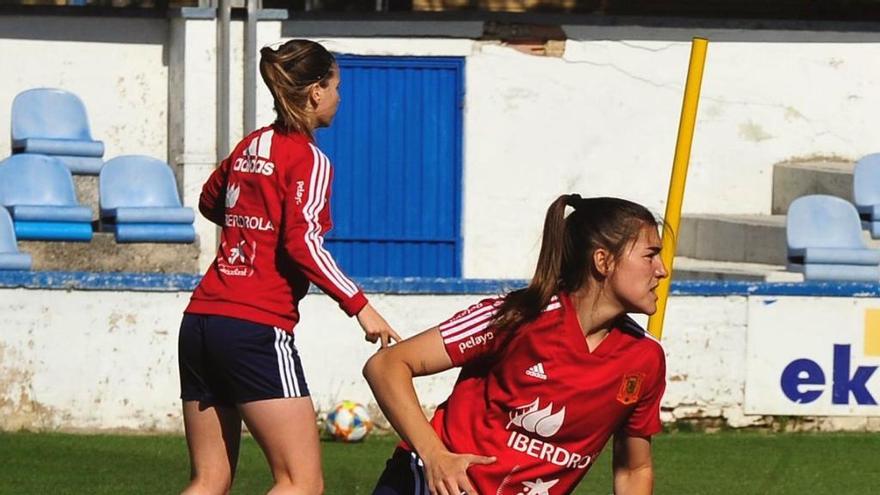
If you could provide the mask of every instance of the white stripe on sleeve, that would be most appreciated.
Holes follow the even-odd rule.
[[[310,181],[309,197],[305,203],[302,212],[308,226],[304,238],[305,243],[316,265],[328,280],[332,283],[344,294],[348,297],[354,296],[358,291],[357,286],[341,273],[329,253],[323,248],[319,215],[324,206],[326,191],[329,185],[330,171],[329,164],[326,159],[315,146],[311,145],[314,160]]]
[[[471,326],[475,323],[478,323],[486,319],[494,317],[495,314],[498,308],[491,306],[486,306],[474,312],[452,321],[449,321],[440,325],[441,335],[445,337],[451,334],[456,333],[465,327]]]
[[[315,239],[318,245],[318,253],[321,255],[331,271],[335,273],[355,294],[358,290],[357,286],[343,274],[336,264],[332,256],[323,247],[323,237],[316,235]],[[326,181],[323,187],[324,192],[329,187],[331,167],[329,160],[319,149],[318,152],[325,164],[326,168]],[[326,203],[326,195],[322,193],[316,216],[319,220],[319,215]]]
[[[461,340],[470,336],[481,332],[488,328],[491,324],[491,320],[488,320],[483,323],[477,326],[462,332],[458,333],[446,338],[444,338],[443,342],[448,344]]]

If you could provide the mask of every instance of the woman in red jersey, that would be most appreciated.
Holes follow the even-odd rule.
[[[618,494],[646,494],[652,492],[653,476],[650,438],[661,430],[658,407],[665,387],[665,358],[661,346],[625,314],[630,312],[652,314],[656,309],[655,289],[667,273],[661,260],[657,221],[649,211],[637,204],[617,198],[581,198],[577,195],[562,195],[549,208],[544,225],[543,240],[535,274],[527,288],[476,304],[434,328],[375,354],[363,370],[383,411],[404,441],[393,454],[373,493],[380,495],[424,494],[553,495],[571,493],[613,435],[614,493]],[[455,366],[463,368],[449,398],[439,406],[430,422],[423,416],[411,378],[440,372]]]
[[[179,361],[184,422],[191,463],[191,481],[183,493],[229,493],[235,470],[243,420],[263,450],[276,481],[270,493],[318,494],[324,490],[315,413],[292,334],[299,317],[298,305],[312,282],[334,299],[349,316],[356,316],[369,342],[381,341],[382,347],[399,338],[323,247],[323,236],[330,228],[330,184],[333,177],[329,160],[314,144],[313,130],[330,125],[338,106],[339,69],[333,56],[318,43],[294,39],[275,49],[267,47],[261,50],[260,72],[274,99],[277,121],[246,136],[205,183],[198,207],[204,216],[223,228],[217,257],[193,294],[182,321],[179,340]]]

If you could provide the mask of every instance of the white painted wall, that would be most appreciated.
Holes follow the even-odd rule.
[[[4,315],[3,338],[0,342],[0,429],[11,430],[22,428],[177,430],[181,428],[177,363],[177,335],[181,314],[189,299],[189,293],[100,292],[82,291],[67,292],[17,289],[0,291],[0,314]],[[328,296],[309,296],[302,304],[304,320],[296,332],[296,345],[300,350],[306,374],[317,407],[324,411],[341,399],[350,399],[369,404],[372,396],[359,371],[374,348],[365,342],[357,323],[346,316]],[[372,302],[394,321],[403,336],[434,325],[482,296],[371,296]],[[436,405],[447,396],[456,374],[449,372],[441,376],[420,379],[418,383],[424,404]]]
[[[589,40],[569,39],[562,59],[527,55],[499,43],[463,40],[337,39],[320,40],[336,51],[368,55],[445,55],[466,57],[464,185],[464,275],[470,277],[527,277],[532,269],[545,208],[559,194],[575,190],[584,195],[616,195],[639,201],[658,213],[663,214],[691,43],[680,29],[647,29],[623,27],[589,29]],[[762,42],[724,41],[710,42],[684,208],[685,212],[770,214],[773,163],[801,157],[832,155],[853,160],[876,149],[880,127],[869,124],[880,103],[880,68],[873,61],[880,57],[880,36],[873,40],[841,34],[801,33],[796,41],[785,32],[764,32]],[[749,33],[720,31],[708,33],[710,38],[745,39]],[[804,43],[812,34],[825,42]],[[580,33],[572,27],[569,36]]]
[[[181,430],[176,341],[180,315],[188,300],[189,293],[100,292],[0,289],[0,314],[4,315],[0,351],[0,429],[124,429],[174,431]],[[746,416],[742,410],[746,371],[747,297],[673,297],[669,304],[663,342],[668,358],[668,387],[663,404],[665,421],[681,418],[716,418],[735,427],[762,422],[762,416]],[[326,296],[310,295],[302,303],[303,322],[296,330],[296,341],[316,406],[323,411],[344,398],[373,404],[372,396],[359,370],[374,349],[364,342],[359,328]],[[436,324],[458,310],[483,297],[478,295],[441,296],[437,295],[371,295],[372,302],[405,337]],[[417,379],[416,384],[423,404],[430,407],[446,399],[457,373],[451,371],[438,376]]]
[[[635,199],[662,214],[676,133],[691,36],[704,35],[711,38],[684,209],[688,213],[770,213],[772,164],[792,158],[831,155],[853,160],[875,150],[880,137],[875,115],[880,103],[880,34],[864,33],[752,30],[709,30],[623,26],[564,26],[569,37],[563,58],[530,56],[494,41],[444,38],[373,37],[369,38],[314,37],[335,51],[367,55],[461,56],[466,58],[466,93],[464,122],[463,275],[474,278],[527,277],[533,267],[544,210],[556,195],[574,190],[586,195],[615,195]],[[7,17],[0,17],[0,50],[5,67],[16,67],[0,83],[0,105],[22,89],[35,86],[61,86],[81,94],[88,107],[95,136],[107,142],[107,154],[144,153],[192,166],[182,174],[186,203],[193,207],[202,181],[213,165],[209,147],[215,133],[213,111],[193,111],[213,101],[213,21],[186,21],[205,24],[186,32],[186,54],[167,55],[175,37],[168,34],[169,21],[115,18]],[[169,61],[194,63],[184,83],[192,94],[204,80],[198,102],[186,103],[186,122],[168,124]],[[241,137],[241,22],[233,23],[232,140]],[[283,32],[305,32],[293,21],[260,23],[260,44],[269,44]],[[258,126],[275,119],[266,90],[258,88]],[[213,252],[213,226],[199,224],[205,267]],[[0,116],[0,147],[8,149],[9,119]],[[196,144],[177,143],[180,129],[197,130]],[[169,140],[175,156],[166,157]]]

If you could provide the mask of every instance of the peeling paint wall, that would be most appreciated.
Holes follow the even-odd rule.
[[[334,38],[323,41],[337,51],[356,54],[465,56],[466,60],[464,183],[464,275],[470,277],[527,277],[539,249],[538,239],[545,209],[558,194],[576,190],[586,195],[614,195],[633,199],[663,214],[692,36],[705,34],[711,38],[704,77],[684,209],[686,213],[770,214],[773,164],[796,157],[835,156],[853,160],[875,151],[880,138],[880,127],[870,124],[880,100],[880,36],[809,32],[655,29],[622,26],[571,28],[562,57],[531,56],[495,41],[370,39]]]
[[[760,417],[746,417],[743,412],[743,402],[745,386],[747,313],[747,297],[733,297],[712,298],[696,297],[671,298],[669,303],[664,328],[663,345],[667,355],[667,388],[663,404],[665,421],[693,418],[719,418],[734,427],[747,426],[761,421]]]
[[[3,337],[0,341],[0,429],[130,430],[175,431],[181,430],[176,341],[180,315],[190,296],[184,292],[161,293],[3,289],[0,293]],[[669,304],[663,342],[668,360],[668,387],[663,404],[663,420],[707,418],[736,427],[764,423],[764,417],[743,415],[746,345],[747,303],[746,297],[673,297]],[[356,322],[347,318],[330,298],[310,294],[302,304],[303,321],[296,331],[296,342],[317,409],[326,410],[342,398],[373,404],[371,392],[361,376],[361,367],[374,349],[364,341]],[[458,310],[483,297],[478,295],[371,295],[371,301],[404,337],[435,325]],[[454,370],[439,375],[415,380],[423,404],[429,409],[446,398],[457,375]]]
[[[3,429],[114,429],[179,430],[179,408],[174,393],[177,386],[176,365],[176,332],[172,323],[188,299],[187,294],[174,293],[150,294],[131,292],[62,292],[16,290],[2,292],[3,337],[0,341],[0,413]]]

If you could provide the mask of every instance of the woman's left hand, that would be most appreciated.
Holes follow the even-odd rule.
[[[386,347],[393,341],[398,342],[402,339],[379,313],[368,303],[361,310],[357,315],[358,321],[365,333],[365,339],[373,344],[380,340],[382,349]]]

